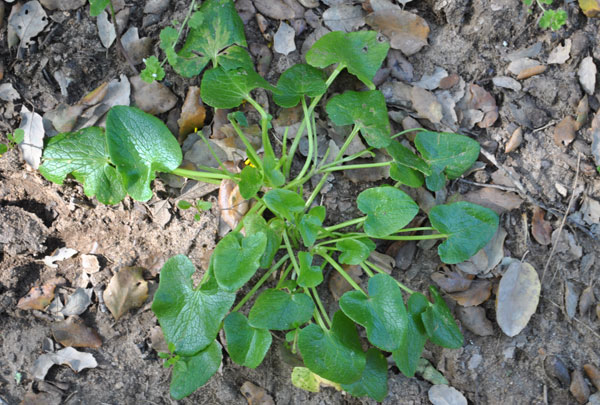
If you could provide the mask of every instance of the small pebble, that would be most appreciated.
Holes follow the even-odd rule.
[[[574,370],[571,375],[571,380],[570,391],[577,401],[581,404],[585,404],[590,396],[590,391],[589,387],[585,381],[584,377],[581,371],[577,370]]]
[[[544,363],[546,372],[550,377],[553,377],[560,382],[561,386],[564,388],[568,387],[571,383],[571,378],[567,368],[563,362],[559,357],[555,356],[550,356],[546,358]]]

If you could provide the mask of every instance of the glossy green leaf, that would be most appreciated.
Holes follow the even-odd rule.
[[[241,365],[251,368],[256,368],[263,360],[272,342],[272,338],[271,334],[268,330],[255,328],[249,325],[248,319],[242,314],[238,312],[233,312],[226,317],[224,323],[224,327],[227,343],[227,350],[233,361]]]
[[[111,0],[89,0],[90,6],[90,14],[93,18],[97,16],[104,11],[109,4]]]
[[[342,94],[332,97],[326,105],[326,110],[332,122],[338,125],[346,125],[355,124],[359,126],[361,133],[369,145],[376,148],[380,148],[388,146],[392,142],[391,135],[391,128],[388,116],[386,102],[382,93],[377,90],[360,92],[347,91]]]
[[[316,206],[312,208],[311,208],[308,213],[309,215],[316,216],[322,223],[325,219],[326,215],[326,208],[323,206]]]
[[[453,133],[447,133],[427,132],[423,131],[418,133],[415,139],[415,145],[425,161],[434,169],[443,170],[449,179],[455,179],[461,176],[463,172],[470,168],[477,159],[479,155],[480,147],[478,142],[466,136]]]
[[[263,199],[268,208],[274,213],[287,219],[290,221],[294,221],[294,216],[304,211],[304,201],[301,196],[290,190],[278,189],[274,189],[269,191],[264,195]]]
[[[303,215],[298,224],[298,229],[301,235],[303,242],[306,247],[311,247],[315,242],[319,233],[322,229],[322,220],[315,215],[307,214]]]
[[[326,330],[315,324],[310,324],[301,330],[298,339],[298,347],[303,357],[306,367],[323,378],[343,384],[350,384],[359,380],[362,376],[366,362],[365,354],[362,349],[356,326],[342,311],[337,311],[334,315],[331,330]]]
[[[398,231],[410,223],[419,211],[418,205],[404,192],[395,188],[386,186],[382,187],[377,187],[368,189],[360,193],[357,199],[357,204],[360,211],[368,215],[364,223],[365,232],[370,236],[375,237],[381,237],[386,236]]]
[[[356,265],[360,264],[368,258],[371,252],[375,250],[376,246],[370,239],[365,238],[363,239],[346,239],[336,242],[336,248],[341,251],[338,261],[343,264]]]
[[[275,218],[273,218],[268,225],[266,221],[262,216],[255,213],[244,216],[244,228],[247,235],[253,235],[259,233],[263,233],[267,236],[267,241],[265,249],[260,260],[260,267],[269,269],[281,243],[284,224],[282,220]]]
[[[245,166],[240,174],[241,178],[239,184],[239,189],[240,193],[244,199],[248,200],[254,197],[261,188],[263,183],[263,179],[260,171],[254,167],[250,166]]]
[[[373,31],[362,31],[347,33],[339,31],[333,31],[323,36],[311,47],[306,56],[306,60],[308,64],[319,68],[325,68],[333,64],[338,63],[346,67],[349,72],[354,75],[372,90],[375,88],[372,80],[387,55],[389,48],[389,44],[385,42],[379,42],[377,38],[377,32]]]
[[[387,146],[386,150],[394,160],[397,164],[413,169],[417,170],[422,173],[429,176],[432,172],[429,164],[415,154],[408,148],[403,145],[397,141],[393,141]]]
[[[70,174],[83,184],[85,194],[90,197],[96,196],[101,203],[109,205],[118,203],[127,195],[120,175],[112,164],[106,146],[106,139],[103,129],[95,127],[89,127],[74,133],[64,133],[51,138],[46,147],[43,154],[43,163],[39,168],[41,174],[48,180],[61,185],[65,177]]]
[[[313,256],[308,252],[300,251],[302,252],[298,252],[298,258],[300,270],[297,281],[299,286],[308,288],[317,286],[322,283],[323,279],[323,273],[321,267],[312,265],[313,260]]]
[[[265,179],[268,186],[274,187],[278,187],[282,186],[285,182],[285,177],[282,173],[278,166],[278,162],[274,156],[270,154],[265,154],[263,160],[263,164]]]
[[[428,189],[434,192],[441,190],[445,185],[446,181],[446,177],[443,172],[443,168],[442,170],[437,168],[432,171],[432,174],[426,177],[425,181]]]
[[[366,353],[366,364],[361,379],[351,384],[342,384],[343,389],[350,394],[356,397],[362,397],[367,396],[381,403],[388,394],[388,376],[387,369],[388,365],[385,357],[377,348],[370,348]]]
[[[282,107],[288,108],[295,107],[305,95],[311,97],[319,96],[327,91],[327,86],[325,82],[323,71],[305,64],[296,64],[291,67],[282,73],[276,86],[278,91],[273,97],[275,103]]]
[[[244,67],[230,70],[226,70],[222,67],[216,67],[205,72],[201,82],[201,98],[207,104],[215,108],[234,108],[238,106],[245,100],[250,99],[250,92],[257,88],[264,88],[273,91],[276,89],[272,86],[252,69]]]
[[[161,271],[159,287],[155,294],[152,305],[152,309],[158,319],[165,336],[166,341],[174,344],[177,354],[185,356],[191,356],[207,347],[215,338],[220,328],[220,324],[235,300],[235,294],[220,289],[213,279],[194,290],[191,276],[195,271],[195,267],[185,255],[178,255],[169,259],[164,265]]]
[[[223,67],[226,70],[231,70],[241,68],[254,69],[254,64],[250,55],[246,49],[235,45],[228,48],[222,53],[218,57],[219,66]]]
[[[238,232],[231,232],[220,241],[215,248],[212,258],[215,276],[218,283],[225,290],[235,291],[245,284],[255,273],[259,267],[261,258],[267,246],[267,235],[263,232],[258,232],[244,237]]]
[[[435,287],[430,286],[429,289],[434,301],[433,305],[429,306],[427,310],[421,314],[422,320],[429,339],[434,343],[440,346],[448,348],[460,348],[463,344],[463,336],[444,300]]]
[[[8,146],[6,144],[0,143],[0,156],[1,156],[7,152],[8,150]],[[41,170],[41,167],[40,168]]]
[[[368,288],[368,297],[360,291],[349,291],[342,296],[339,302],[340,307],[345,314],[355,322],[365,327],[368,339],[372,344],[383,350],[391,352],[398,348],[408,326],[408,316],[401,291],[393,278],[389,275],[379,273],[369,279]]]
[[[222,359],[222,350],[221,346],[217,341],[213,341],[208,347],[193,356],[186,357],[182,357],[174,364],[171,380],[170,389],[170,393],[173,398],[177,400],[181,399],[191,394],[197,389],[202,386],[214,375],[221,365]]]
[[[291,294],[280,290],[272,289],[267,289],[260,294],[249,313],[249,322],[252,327],[271,330],[287,330],[296,328],[307,322],[311,319],[315,307],[311,298],[307,295],[303,293],[297,293]]]
[[[401,183],[413,188],[417,188],[421,187],[424,183],[425,179],[422,173],[416,170],[406,166],[393,162],[390,166],[390,172],[389,174],[390,178]]]
[[[439,256],[443,262],[451,264],[459,263],[467,260],[474,255],[488,243],[496,232],[499,222],[498,215],[490,209],[468,202],[458,202],[446,205],[438,205],[429,212],[429,219],[433,227],[441,233],[449,236],[438,248]]]
[[[134,107],[124,106],[115,106],[108,113],[106,123],[106,135],[109,154],[122,178],[128,194],[134,199],[140,201],[147,201],[153,196],[149,184],[155,177],[155,171],[170,172],[178,167],[182,160],[182,154],[179,144],[168,128],[161,120]]]
[[[409,378],[414,376],[425,344],[427,340],[427,334],[420,315],[430,306],[429,302],[423,294],[419,293],[413,293],[407,302],[408,316],[408,327],[400,342],[399,348],[393,352],[393,357],[398,367],[403,374]]]
[[[161,81],[165,76],[165,72],[160,62],[156,56],[153,55],[145,59],[144,58],[145,67],[140,74],[140,78],[146,82],[151,83],[155,81]]]

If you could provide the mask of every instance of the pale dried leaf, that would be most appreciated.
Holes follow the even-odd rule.
[[[475,306],[479,305],[484,302],[489,298],[491,294],[491,290],[492,286],[490,281],[484,280],[475,280],[470,286],[468,290],[451,294],[448,295],[453,299],[460,305],[464,307],[468,307]]]
[[[339,31],[352,32],[363,26],[365,23],[364,13],[361,6],[355,5],[357,6],[342,4],[343,5],[332,6],[323,13],[323,21],[326,26],[333,31]]]
[[[579,101],[576,112],[576,120],[575,129],[580,130],[584,126],[587,121],[589,112],[590,112],[588,95],[587,94]]]
[[[254,0],[254,5],[259,12],[264,15],[271,18],[281,20],[290,20],[301,17],[301,11],[299,14],[296,6],[299,6],[295,0]]]
[[[456,308],[457,315],[461,323],[461,325],[473,333],[480,336],[491,336],[494,332],[492,323],[486,316],[485,309],[479,306],[471,307],[459,307]]]
[[[431,275],[431,279],[444,291],[450,293],[465,291],[469,288],[473,280],[473,276],[464,274],[459,270],[451,270],[446,267],[443,267],[443,272],[436,272]]]
[[[421,79],[417,82],[413,83],[413,85],[419,87],[423,88],[427,90],[433,90],[437,89],[440,85],[441,81],[448,76],[448,72],[444,69],[436,65],[434,72],[430,75],[424,74]]]
[[[385,35],[390,38],[390,44],[393,49],[398,49],[407,56],[415,54],[424,46],[428,44],[427,40],[430,30],[426,21],[421,17],[409,12],[397,9],[389,9],[369,14],[365,19],[366,23],[372,27],[380,31]]]
[[[133,88],[133,98],[136,106],[145,112],[154,115],[160,114],[171,110],[176,104],[178,99],[172,91],[162,83],[157,81],[150,83],[145,82],[138,75],[130,78],[131,85]]]
[[[70,258],[79,252],[77,250],[70,248],[63,247],[54,252],[51,256],[45,256],[42,261],[49,267],[54,268],[58,268],[59,265],[53,264],[58,261],[62,261]]]
[[[218,204],[221,215],[221,219],[232,229],[235,229],[249,208],[249,202],[242,197],[239,190],[239,186],[234,181],[226,179],[221,182],[218,197]]]
[[[583,291],[581,295],[578,307],[580,316],[586,315],[593,305],[596,300],[594,293],[593,286],[587,286]]]
[[[571,46],[572,42],[571,39],[566,39],[564,45],[559,45],[552,50],[549,55],[547,63],[550,64],[563,64],[569,59],[570,55]]]
[[[493,84],[498,87],[506,88],[510,89],[514,91],[519,91],[522,89],[522,85],[516,80],[508,76],[497,76],[492,79]]]
[[[55,353],[49,353],[43,354],[35,361],[31,370],[32,377],[42,381],[51,367],[56,364],[59,365],[67,365],[77,372],[87,368],[94,368],[98,365],[92,354],[78,351],[69,346]]]
[[[295,30],[289,25],[284,22],[281,22],[279,28],[275,34],[273,38],[274,42],[273,47],[275,51],[281,54],[286,55],[296,50],[295,40]]]
[[[589,57],[584,58],[580,64],[577,74],[578,74],[580,84],[581,84],[583,89],[587,94],[592,95],[594,94],[596,77],[597,69],[592,57],[588,56]]]
[[[108,14],[106,10],[97,16],[97,24],[100,40],[103,46],[108,49],[116,39],[116,33],[114,25],[108,19]]]
[[[523,140],[523,131],[521,127],[518,127],[512,134],[508,142],[506,143],[505,148],[505,153],[509,153],[517,149],[521,144]]]
[[[467,401],[461,392],[457,390],[453,387],[446,385],[433,385],[428,392],[428,397],[433,405],[467,405]]]
[[[339,300],[343,294],[349,291],[353,290],[353,288],[345,279],[339,272],[334,272],[329,279],[328,285],[330,291],[335,299],[335,300]],[[348,274],[356,283],[360,283],[360,277],[362,273],[362,268],[358,265],[343,265],[342,267]]]
[[[592,144],[591,148],[595,163],[598,166],[600,166],[600,110],[595,115],[591,125],[591,132]]]
[[[20,99],[20,95],[19,94],[14,88],[12,84],[13,83],[2,83],[4,84],[0,84],[0,100],[11,102]]]
[[[41,116],[35,112],[31,112],[23,105],[20,112],[21,120],[20,129],[23,129],[25,134],[23,142],[19,146],[23,154],[23,157],[26,163],[30,165],[32,168],[37,170],[40,164],[43,148],[43,140],[45,135],[45,131],[43,125],[43,120]]]
[[[81,288],[77,288],[73,294],[69,297],[66,304],[61,312],[64,316],[81,315],[91,304],[91,296],[93,292],[92,288],[87,289]]]
[[[15,13],[11,13],[8,23],[20,40],[20,46],[26,48],[30,45],[32,38],[38,35],[45,28],[48,23],[48,19],[46,14],[39,2],[34,0],[26,3]]]
[[[62,345],[65,346],[99,348],[102,344],[100,337],[94,330],[86,326],[80,318],[76,316],[71,316],[64,321],[59,321],[52,324],[51,328],[54,339]]]
[[[128,311],[142,306],[148,297],[148,283],[144,280],[142,275],[143,269],[139,267],[124,267],[112,277],[103,295],[104,301],[116,321]]]
[[[82,269],[85,273],[90,274],[97,273],[100,269],[100,265],[97,256],[88,254],[80,255]]]
[[[524,201],[515,193],[502,191],[496,188],[485,187],[470,192],[460,197],[462,200],[467,201],[484,206],[493,210],[497,213],[500,214],[504,212],[519,208]]]
[[[600,223],[600,202],[588,196],[584,196],[582,205],[580,210],[582,214],[583,221],[592,226],[596,224]]]
[[[579,300],[580,290],[574,283],[570,282],[565,282],[564,302],[564,306],[567,317],[571,319],[576,315],[577,305]]]
[[[514,60],[508,65],[507,70],[514,75],[517,76],[524,70],[529,69],[533,67],[540,66],[540,63],[537,61],[526,57]]]
[[[443,110],[441,105],[434,94],[426,90],[419,87],[412,87],[410,91],[410,98],[414,109],[420,117],[427,119],[433,123],[440,123],[443,117]]]
[[[85,0],[40,0],[41,4],[48,10],[62,10],[60,11],[74,10],[83,6],[88,2]]]

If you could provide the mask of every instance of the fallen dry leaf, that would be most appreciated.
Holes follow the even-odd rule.
[[[519,208],[524,201],[516,193],[502,191],[496,188],[484,187],[477,190],[472,191],[462,196],[462,200],[468,201],[491,209],[500,214],[504,212]]]
[[[479,305],[484,302],[490,297],[491,293],[492,286],[491,282],[484,280],[474,280],[468,289],[464,291],[451,294],[448,295],[453,299],[460,305],[464,307],[468,307],[475,306]]]
[[[394,49],[398,49],[407,56],[417,53],[423,46],[427,45],[427,39],[430,29],[426,21],[422,18],[412,13],[398,9],[388,9],[382,11],[371,13],[365,19],[366,23],[372,27],[380,31],[385,35],[390,38],[390,46]]]
[[[522,85],[516,80],[508,76],[497,76],[492,79],[493,84],[498,87],[506,88],[510,89],[514,91],[519,91],[522,89]]]
[[[447,266],[442,267],[443,272],[436,272],[431,275],[431,279],[443,290],[448,293],[452,293],[466,291],[470,286],[473,280],[473,275],[464,274],[459,270],[450,270]]]
[[[577,73],[581,85],[583,89],[587,94],[592,95],[594,94],[597,69],[592,56],[587,56],[589,57],[584,58],[580,64]]]
[[[534,313],[538,305],[541,288],[540,280],[536,271],[531,264],[525,262],[513,261],[510,265],[500,281],[497,294],[496,303],[496,316],[499,326],[506,335],[512,337],[520,333],[527,324]]]
[[[523,71],[527,69],[533,68],[542,65],[538,61],[525,57],[523,58],[519,58],[514,60],[508,65],[507,70],[514,75],[517,76]]]
[[[149,83],[145,82],[138,76],[130,77],[130,82],[133,89],[133,98],[137,107],[150,114],[154,115],[166,112],[172,109],[177,104],[177,96],[167,87],[163,83],[156,81]]]
[[[579,312],[580,316],[585,316],[595,302],[596,300],[594,293],[593,286],[589,286],[584,289],[581,295],[578,308],[579,308]]]
[[[467,261],[456,264],[457,268],[466,273],[474,275],[481,274],[487,274],[499,264],[504,256],[504,241],[508,233],[500,226],[490,241],[483,248]]]
[[[148,37],[139,38],[138,30],[137,27],[132,26],[121,36],[121,42],[127,53],[135,65],[142,63],[145,58],[151,55],[152,51],[152,38]]]
[[[486,316],[484,308],[478,306],[468,307],[459,307],[456,308],[457,315],[463,326],[475,334],[481,336],[491,336],[494,332],[492,323]]]
[[[82,268],[85,273],[90,274],[97,273],[100,269],[100,265],[97,256],[89,254],[85,254],[80,256],[81,264]]]
[[[582,215],[583,221],[592,226],[600,222],[600,202],[586,195],[584,196],[582,205],[580,211]]]
[[[518,81],[519,80],[523,80],[542,73],[546,71],[547,67],[548,66],[542,65],[536,65],[538,66],[533,66],[522,70],[517,76]]]
[[[395,259],[389,255],[375,251],[372,251],[368,259],[369,262],[377,266],[388,274],[391,274],[393,269],[395,265]]]
[[[509,153],[517,149],[521,144],[523,140],[523,131],[521,127],[518,127],[512,134],[505,146],[505,153]]]
[[[600,1],[598,0],[577,0],[579,1],[579,5],[581,9],[586,16],[591,18],[600,16]]]
[[[570,55],[571,46],[572,42],[571,39],[566,39],[564,45],[559,45],[553,48],[549,55],[547,63],[550,64],[563,64],[569,59]]]
[[[552,228],[551,224],[544,219],[545,211],[539,207],[534,207],[531,227],[533,236],[536,241],[542,245],[549,245],[552,241],[551,237],[552,233]]]
[[[24,141],[18,145],[23,154],[23,160],[34,169],[38,169],[41,159],[44,143],[45,129],[44,129],[42,116],[35,112],[31,112],[23,105],[20,112],[21,118],[21,123],[19,128],[24,131]]]
[[[116,38],[116,32],[114,24],[109,21],[108,16],[108,12],[104,9],[96,18],[98,32],[100,40],[103,46],[107,49],[112,45]]]
[[[351,32],[356,30],[365,24],[364,13],[360,5],[354,6],[350,4],[340,4],[328,8],[322,15],[324,24],[333,31],[340,31]]]
[[[100,336],[92,329],[86,326],[78,316],[69,316],[66,320],[56,322],[51,325],[51,329],[54,339],[63,346],[99,348],[102,344]]]
[[[427,119],[433,123],[440,123],[443,117],[443,110],[441,105],[434,94],[422,88],[416,86],[411,88],[410,93],[410,99],[414,109],[420,117]]]
[[[249,202],[242,197],[239,190],[239,186],[233,181],[225,178],[220,184],[218,198],[218,205],[220,212],[221,219],[232,229],[235,229],[249,209]]]
[[[566,282],[565,284],[564,299],[565,311],[568,318],[572,319],[575,315],[579,299],[580,291],[578,287],[576,287],[574,283],[570,282]]]
[[[74,10],[83,6],[88,2],[85,0],[40,0],[41,4],[47,9],[51,10],[55,10],[57,9],[63,11],[70,10]]]
[[[571,393],[580,404],[586,404],[590,395],[590,391],[589,387],[584,378],[583,374],[579,369],[574,369],[571,375],[571,384],[569,388]]]
[[[577,106],[576,113],[575,130],[580,130],[584,126],[587,121],[589,112],[590,112],[588,95],[586,94],[580,101]]]
[[[339,300],[343,294],[347,292],[352,290],[353,288],[344,278],[339,272],[334,272],[330,278],[328,285],[331,292],[333,296],[336,300]],[[348,274],[356,283],[360,283],[360,277],[362,273],[362,268],[358,265],[342,265],[343,268]]]
[[[56,281],[51,281],[41,286],[32,287],[26,296],[22,297],[17,304],[17,308],[24,310],[43,310],[51,303],[54,298],[54,292],[56,285]]]
[[[476,110],[480,112],[479,116],[483,115],[477,123],[480,128],[487,128],[494,124],[498,117],[498,108],[494,97],[482,87],[475,84],[470,84],[467,89],[464,98],[460,101],[459,106],[463,111],[467,110]]]
[[[291,20],[302,16],[303,10],[301,6],[297,3],[295,4],[301,8],[298,11],[294,4],[295,0],[254,0],[253,3],[257,10],[268,17],[280,20]]]
[[[94,368],[98,365],[92,354],[78,351],[70,346],[54,353],[46,353],[41,355],[34,363],[31,370],[32,376],[37,379],[43,380],[51,367],[56,364],[59,365],[67,365],[77,372],[87,368]]]
[[[148,285],[142,276],[143,269],[139,267],[124,267],[112,277],[103,295],[104,300],[107,307],[110,311],[115,319],[117,320],[128,311],[142,306],[148,297]]]
[[[600,109],[595,115],[591,125],[591,129],[592,145],[591,147],[594,160],[597,166],[600,166]]]
[[[583,367],[585,372],[589,378],[596,388],[596,389],[600,390],[600,370],[595,366],[591,364],[585,364]]]
[[[442,384],[435,384],[429,389],[428,394],[429,399],[433,405],[467,405],[467,401],[463,394],[455,388],[448,385]]]
[[[73,294],[69,297],[65,306],[61,309],[61,313],[65,316],[80,315],[87,310],[87,309],[91,304],[91,296],[93,292],[92,288],[87,289],[83,288],[77,288]]]
[[[240,390],[241,392],[248,402],[248,405],[276,405],[273,399],[267,392],[264,388],[257,386],[249,381],[245,381]]]
[[[79,252],[75,249],[67,248],[63,247],[54,252],[51,256],[45,256],[42,261],[49,267],[54,268],[58,268],[58,265],[55,264],[55,262],[65,260],[70,258]]]
[[[273,38],[273,48],[276,52],[281,54],[286,55],[296,50],[295,40],[295,30],[289,25],[282,21],[278,29]]]
[[[570,116],[566,116],[555,126],[553,135],[555,144],[558,146],[567,146],[575,139],[576,133],[576,121]]]
[[[38,35],[48,24],[48,19],[44,10],[38,1],[29,1],[20,7],[16,13],[11,13],[8,22],[9,25],[16,34],[20,40],[20,47],[27,48],[32,41],[32,38]]]

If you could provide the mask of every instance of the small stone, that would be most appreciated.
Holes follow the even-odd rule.
[[[548,376],[555,378],[561,385],[564,388],[568,387],[571,383],[571,377],[567,368],[564,363],[559,357],[555,356],[549,356],[545,358],[544,364],[545,370]]]
[[[584,370],[590,380],[597,389],[600,390],[600,370],[595,366],[591,364],[585,364],[584,366]]]
[[[493,84],[498,87],[506,88],[510,89],[514,91],[519,91],[522,89],[522,85],[516,80],[508,76],[497,76],[492,79]]]
[[[577,74],[578,74],[579,80],[582,87],[587,94],[592,95],[594,94],[597,69],[592,57],[588,56],[589,57],[584,58],[580,64]]]
[[[585,381],[583,374],[578,370],[574,370],[571,375],[571,384],[569,389],[572,394],[575,398],[580,404],[585,404],[590,396],[590,391],[589,387]]]
[[[566,197],[568,193],[568,192],[567,188],[563,185],[559,183],[555,183],[555,187],[557,191],[562,197]]]
[[[429,389],[428,393],[428,397],[432,404],[437,405],[467,405],[467,401],[461,392],[457,390],[453,387],[446,385],[438,384],[440,385],[434,385]]]

